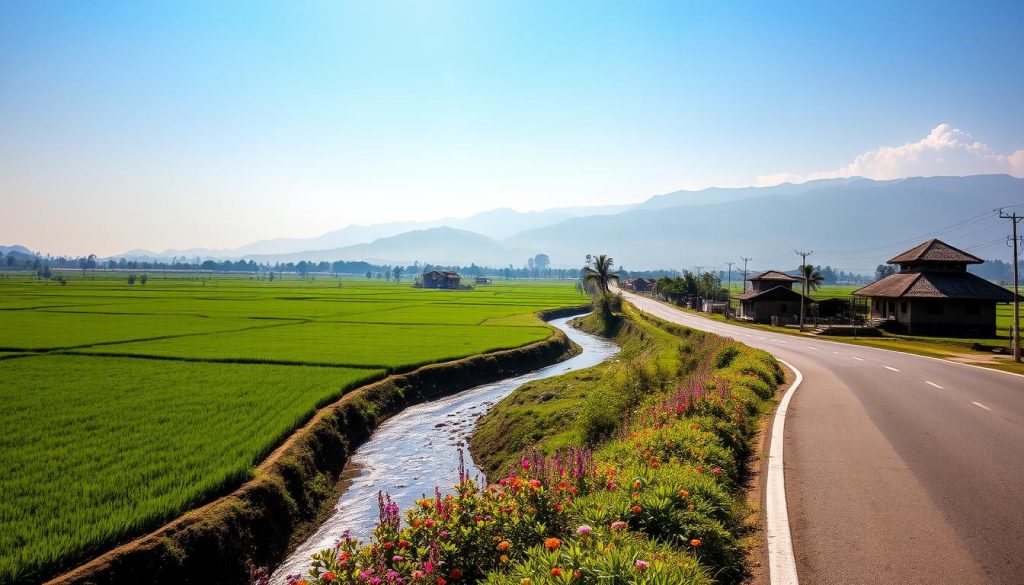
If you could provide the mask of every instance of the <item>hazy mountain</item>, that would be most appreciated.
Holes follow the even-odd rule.
[[[408,265],[417,260],[421,263],[448,264],[503,266],[512,263],[518,266],[537,251],[502,245],[493,239],[473,232],[447,227],[437,227],[421,230],[416,230],[362,244],[326,250],[317,250],[275,255],[255,255],[244,257],[259,262],[284,262],[306,260],[314,261],[353,260],[362,260],[375,263]]]
[[[395,222],[367,225],[352,225],[312,238],[284,238],[263,240],[231,249],[209,249],[195,248],[184,250],[169,249],[159,253],[147,250],[132,250],[116,257],[142,260],[169,259],[173,257],[231,259],[298,253],[313,250],[329,250],[371,242],[410,231],[444,226],[476,233],[497,239],[505,238],[522,231],[547,226],[575,217],[618,213],[632,207],[631,205],[609,205],[605,206],[558,208],[534,212],[519,212],[509,208],[501,208],[479,213],[467,218],[446,218],[429,221],[417,221]]]
[[[683,205],[702,205],[715,204],[770,195],[797,195],[816,189],[829,186],[847,185],[873,181],[860,177],[824,179],[797,184],[785,183],[768,187],[753,187],[725,188],[713,187],[695,191],[682,190],[660,195],[655,195],[637,207],[644,209],[661,209]]]
[[[820,181],[800,185],[801,193],[780,193],[774,188],[762,188],[767,195],[714,204],[684,205],[651,209],[645,205],[613,216],[574,218],[552,226],[526,231],[501,241],[506,246],[540,250],[550,255],[553,266],[578,265],[586,253],[608,253],[628,268],[693,268],[695,264],[718,268],[743,256],[754,257],[753,267],[792,267],[795,249],[814,250],[811,261],[847,270],[867,271],[898,253],[932,236],[988,257],[1008,257],[1008,247],[997,245],[1010,227],[990,218],[965,222],[1001,206],[1024,204],[1024,180],[1002,175],[982,175],[968,177],[911,178],[884,182],[866,180]]]
[[[21,245],[13,245],[11,246],[0,246],[0,253],[6,255],[12,252],[19,254],[30,256],[35,254],[29,249]]]

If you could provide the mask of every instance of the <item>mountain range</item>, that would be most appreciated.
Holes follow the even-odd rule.
[[[608,253],[630,269],[721,267],[744,256],[753,258],[754,267],[793,266],[795,249],[814,249],[811,261],[863,272],[931,236],[943,239],[986,257],[1007,259],[1009,249],[996,241],[1009,231],[991,210],[1014,205],[1024,207],[1024,180],[1000,174],[963,177],[921,177],[884,181],[855,178],[828,179],[768,187],[722,188],[666,193],[634,205],[564,208],[525,213],[503,208],[460,219],[350,226],[313,238],[264,240],[230,250],[170,250],[157,254],[139,249],[122,255],[130,259],[169,259],[173,256],[282,262],[304,260],[359,260],[392,264],[418,261],[439,264],[522,265],[527,258],[541,252],[550,255],[552,266],[577,266],[587,253]]]

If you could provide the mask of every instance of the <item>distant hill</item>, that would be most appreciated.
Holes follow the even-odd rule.
[[[416,230],[362,244],[325,250],[313,250],[287,254],[246,256],[245,260],[254,260],[258,262],[284,262],[305,260],[316,261],[346,259],[363,260],[375,263],[409,265],[416,261],[421,263],[448,264],[502,266],[512,263],[518,266],[528,257],[538,253],[531,250],[505,246],[493,239],[473,232],[447,227],[438,227],[421,230]]]
[[[998,244],[1009,227],[985,214],[998,207],[1024,204],[1024,180],[1004,175],[979,175],[967,177],[938,177],[877,181],[861,178],[830,179],[769,187],[681,191],[655,196],[638,205],[568,208],[526,213],[502,208],[461,219],[352,226],[309,239],[267,240],[229,251],[190,250],[158,257],[177,255],[264,261],[337,260],[401,263],[416,261],[442,264],[521,265],[533,254],[547,253],[555,267],[578,266],[587,253],[608,253],[628,269],[693,268],[697,264],[720,267],[743,256],[754,258],[750,268],[792,268],[795,262],[794,248],[814,250],[810,261],[848,271],[872,272],[878,264],[929,237],[937,237],[985,257],[1008,260],[1009,248]],[[156,257],[140,250],[138,256]]]
[[[537,249],[549,254],[553,265],[578,264],[585,254],[606,252],[630,269],[669,267],[691,269],[696,264],[721,266],[742,256],[754,257],[754,265],[764,268],[793,266],[793,249],[816,250],[810,261],[863,272],[931,236],[971,249],[974,244],[991,243],[1007,233],[1008,228],[992,218],[945,232],[941,230],[1002,206],[1024,204],[1024,180],[1002,175],[982,175],[967,177],[912,178],[882,182],[866,180],[806,183],[803,192],[796,194],[771,194],[774,188],[762,188],[767,195],[709,205],[682,205],[652,209],[643,206],[612,216],[571,219],[552,226],[526,231],[502,241],[506,246]],[[985,249],[983,254],[1007,256],[1007,247]]]

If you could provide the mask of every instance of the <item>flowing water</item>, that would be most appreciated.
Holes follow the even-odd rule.
[[[380,491],[390,494],[403,511],[413,506],[416,500],[426,494],[432,496],[437,485],[446,493],[458,480],[459,448],[464,450],[466,468],[472,478],[481,474],[466,449],[467,439],[479,417],[493,405],[525,383],[597,365],[618,352],[617,346],[601,338],[580,332],[568,325],[569,317],[550,321],[551,325],[563,331],[582,348],[582,353],[567,360],[524,375],[473,388],[442,399],[409,407],[389,419],[374,432],[370,439],[353,453],[343,474],[343,481],[350,483],[336,504],[334,512],[316,532],[287,558],[272,576],[272,584],[285,583],[288,574],[306,574],[312,554],[333,545],[346,530],[354,537],[366,541],[378,518],[377,496]]]

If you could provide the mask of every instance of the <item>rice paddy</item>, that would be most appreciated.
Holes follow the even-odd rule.
[[[497,283],[468,291],[438,291],[379,281],[323,279],[267,282],[236,277],[189,280],[150,278],[146,285],[128,285],[123,277],[97,277],[72,280],[67,286],[24,279],[0,279],[0,479],[0,583],[36,581],[155,527],[240,484],[269,451],[322,406],[362,383],[419,365],[529,344],[551,334],[532,314],[540,310],[584,303],[570,283]]]

